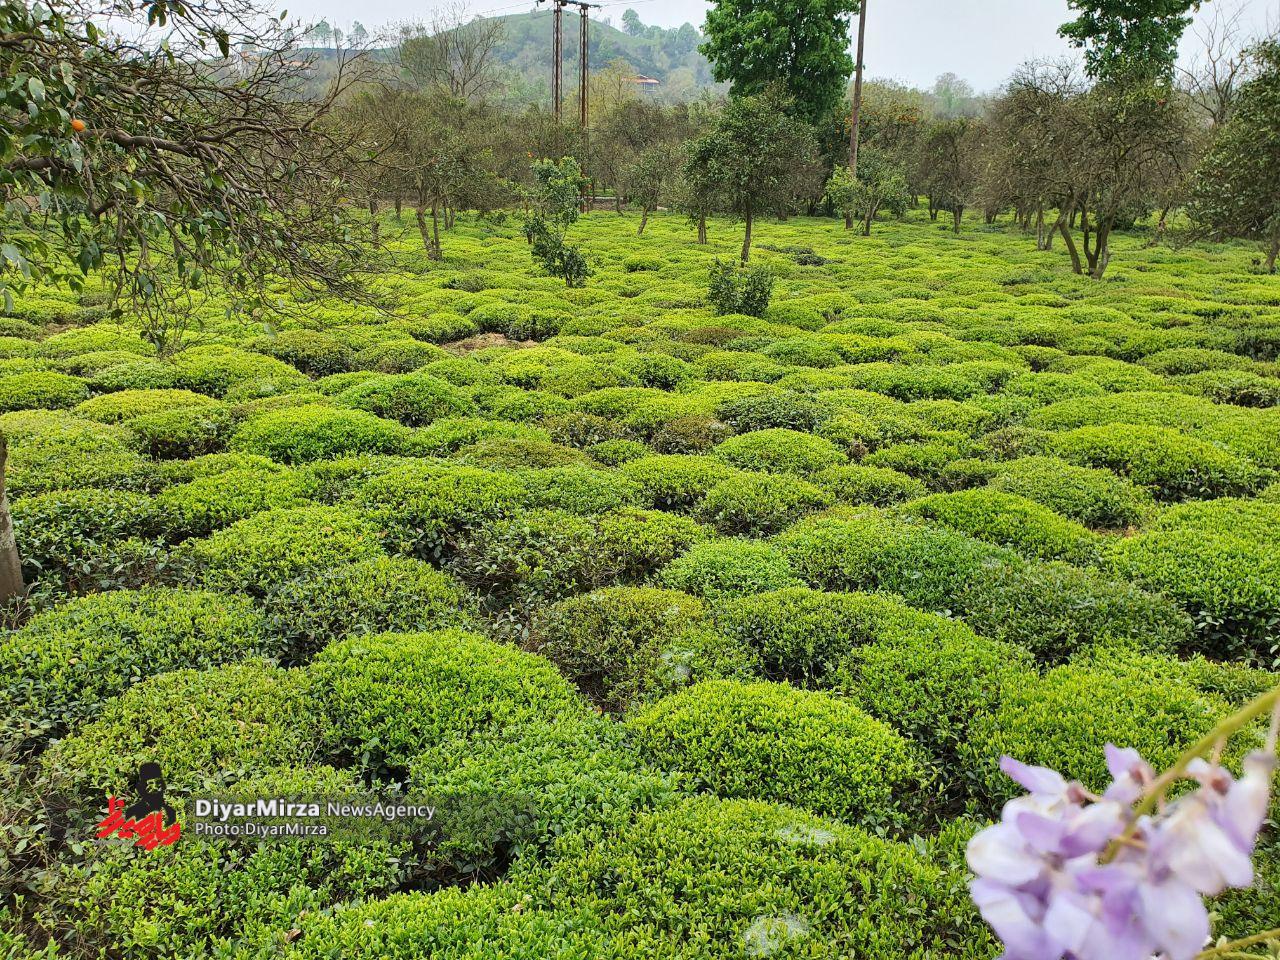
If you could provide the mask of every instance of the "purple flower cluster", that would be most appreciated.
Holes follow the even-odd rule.
[[[1030,792],[1005,804],[1000,822],[978,833],[968,845],[968,864],[975,875],[970,892],[985,919],[1005,944],[1005,960],[1142,960],[1161,954],[1169,960],[1189,960],[1202,950],[1209,936],[1209,919],[1202,897],[1251,884],[1253,847],[1266,815],[1274,755],[1260,752],[1249,754],[1239,780],[1219,765],[1195,759],[1186,772],[1200,786],[1152,816],[1134,817],[1133,806],[1155,782],[1155,772],[1136,751],[1106,746],[1106,761],[1114,781],[1099,798],[1049,768],[1028,766],[1007,757],[1000,762],[1003,771]]]

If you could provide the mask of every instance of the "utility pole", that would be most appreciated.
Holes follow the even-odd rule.
[[[553,87],[552,94],[555,119],[558,125],[561,119],[562,111],[562,77],[563,35],[562,14],[565,0],[553,0],[553,13],[554,17],[553,30]]]
[[[599,3],[590,3],[583,0],[535,0],[538,4],[551,2],[553,14],[552,89],[553,112],[557,123],[562,120],[563,90],[563,11],[566,6],[577,6],[580,11],[579,92],[579,119],[581,127],[585,130],[588,124],[589,78],[589,9],[600,7]]]
[[[580,121],[581,128],[585,133],[588,123],[588,105],[589,91],[588,78],[589,74],[588,65],[588,37],[589,21],[588,12],[589,4],[584,2],[579,4],[580,10],[580,75],[579,79]]]
[[[867,0],[861,0],[859,7],[859,20],[857,44],[857,56],[855,68],[855,82],[852,108],[849,153],[849,166],[851,174],[856,180],[859,143],[859,131],[862,96]]]

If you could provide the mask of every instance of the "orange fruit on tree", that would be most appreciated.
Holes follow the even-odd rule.
[[[77,133],[83,132],[86,128],[85,122],[80,119],[76,118],[71,120],[70,125],[72,130]]]

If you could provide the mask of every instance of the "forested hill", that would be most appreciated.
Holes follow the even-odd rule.
[[[709,65],[697,48],[703,37],[691,23],[670,30],[633,22],[629,31],[593,19],[589,31],[589,62],[594,72],[605,70],[613,61],[624,60],[634,72],[661,81],[654,93],[666,99],[688,99],[714,84]],[[553,15],[549,9],[503,17],[505,37],[498,51],[500,60],[521,86],[530,93],[549,89]],[[570,12],[564,14],[564,39],[566,88],[575,85],[578,65],[580,18]]]

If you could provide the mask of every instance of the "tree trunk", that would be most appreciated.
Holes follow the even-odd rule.
[[[639,225],[637,235],[642,235],[647,225],[647,221],[649,216],[649,208],[646,206],[642,208],[642,216]]]
[[[439,214],[437,206],[433,203],[432,208],[432,245],[428,252],[429,259],[436,260],[440,260],[442,255],[441,252],[440,231]]]
[[[621,196],[615,189],[614,205],[616,214],[621,215],[623,212]]]
[[[1109,244],[1111,229],[1111,220],[1109,218],[1098,225],[1096,232],[1094,255],[1091,261],[1091,275],[1094,279],[1101,280],[1109,264],[1110,255]]]
[[[1277,258],[1280,257],[1280,233],[1273,235],[1265,261],[1266,270],[1270,274],[1275,274],[1276,270]]]
[[[961,233],[962,222],[964,207],[957,204],[953,210],[954,226],[954,233],[959,234]]]
[[[0,604],[25,595],[26,591],[23,579],[20,559],[13,530],[5,485],[5,470],[7,462],[7,440],[0,435]]]
[[[741,252],[741,260],[744,264],[749,262],[750,250],[752,237],[753,217],[753,213],[748,211],[745,216],[744,220],[745,224],[745,232],[743,244]]]
[[[844,222],[846,231],[853,228],[853,217],[851,211],[846,211],[844,214]]]
[[[425,212],[421,205],[415,205],[415,219],[425,250],[430,258],[432,250],[431,239],[426,223]]]
[[[699,217],[697,229],[698,231],[698,237],[697,242],[702,245],[707,244],[707,236],[706,219],[705,214]]]
[[[1073,272],[1077,274],[1083,274],[1083,269],[1078,250],[1073,237],[1067,223],[1067,214],[1061,212],[1056,222],[1055,227],[1062,235],[1072,262]]]
[[[371,238],[374,245],[378,244],[379,240],[380,225],[378,219],[378,203],[375,197],[370,197],[368,203],[368,207],[371,220]]]
[[[402,219],[403,198],[396,195],[394,203],[395,214],[398,221]]]

